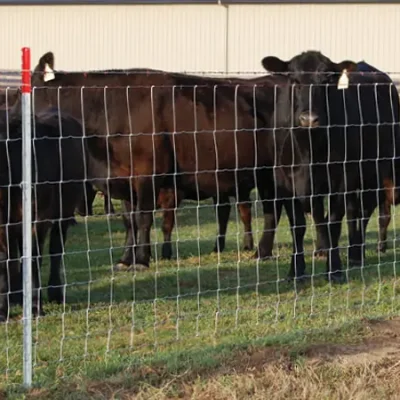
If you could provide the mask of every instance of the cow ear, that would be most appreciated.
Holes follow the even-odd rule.
[[[352,61],[351,61],[345,60],[347,61],[342,61],[341,63],[337,64],[337,67],[339,72],[343,72],[345,70],[348,72],[355,72],[357,69],[357,64]]]
[[[51,52],[47,52],[40,58],[39,62],[34,71],[41,81],[46,82],[54,79],[55,78],[54,71],[54,54]]]
[[[274,56],[269,56],[262,59],[262,66],[269,72],[277,72],[275,73],[283,72],[287,72],[289,63],[282,60]]]
[[[43,70],[44,70],[46,63],[53,71],[54,67],[54,54],[51,52],[47,52],[40,58],[39,63],[39,67]]]

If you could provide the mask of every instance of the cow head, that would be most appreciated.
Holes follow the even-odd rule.
[[[328,95],[332,95],[332,91],[339,91],[338,85],[344,74],[355,71],[357,67],[356,63],[349,61],[343,61],[339,63],[335,63],[319,52],[313,51],[308,51],[296,56],[289,61],[285,61],[273,56],[265,57],[262,61],[262,65],[268,71],[274,73],[286,74],[289,80],[292,85],[292,89],[289,101],[293,115],[293,122],[294,126],[310,128],[314,128],[327,125],[329,112]]]

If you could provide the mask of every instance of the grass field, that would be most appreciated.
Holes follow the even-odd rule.
[[[111,267],[121,254],[124,236],[122,223],[119,216],[103,217],[102,201],[96,199],[95,216],[86,219],[78,218],[78,225],[70,229],[65,258],[66,305],[61,306],[45,304],[46,316],[34,321],[34,388],[28,396],[34,398],[129,398],[135,394],[141,398],[165,398],[181,396],[187,398],[284,398],[302,389],[295,398],[315,398],[304,394],[326,393],[319,398],[332,398],[330,390],[342,390],[334,382],[343,374],[342,383],[359,373],[369,377],[366,369],[377,367],[364,364],[364,370],[350,364],[348,370],[336,365],[318,365],[312,368],[304,359],[304,349],[323,345],[356,345],[372,336],[371,323],[378,318],[389,318],[398,314],[400,303],[397,286],[398,265],[394,230],[400,218],[393,218],[390,229],[388,252],[383,256],[375,252],[377,217],[375,213],[369,227],[366,267],[348,269],[348,283],[339,286],[331,285],[320,274],[325,271],[325,261],[312,261],[314,229],[308,228],[306,240],[307,270],[312,276],[309,282],[298,285],[284,281],[289,268],[291,249],[291,236],[285,215],[277,231],[274,260],[259,262],[251,258],[254,252],[241,252],[242,228],[236,209],[232,209],[226,249],[220,256],[212,253],[216,232],[215,214],[210,202],[201,203],[185,202],[178,212],[178,225],[174,232],[174,261],[159,261],[160,245],[152,249],[154,260],[148,273],[113,273]],[[4,394],[12,398],[24,398],[19,385],[22,380],[22,326],[20,322],[21,309],[13,308],[11,321],[0,326],[1,347],[0,358],[0,382]],[[262,230],[261,208],[253,207],[253,229],[256,244]],[[152,234],[153,242],[162,243],[159,213]],[[347,238],[345,226],[341,241],[345,266]],[[48,261],[45,257],[42,281],[47,283]],[[397,364],[383,364],[392,371],[400,371]],[[322,385],[324,376],[333,377],[326,387]],[[280,381],[284,390],[273,389]],[[297,382],[309,382],[309,386],[303,387]]]

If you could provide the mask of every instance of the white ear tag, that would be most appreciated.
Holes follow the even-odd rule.
[[[44,76],[43,78],[44,82],[47,82],[55,79],[55,75],[54,72],[46,62],[44,72]]]
[[[349,86],[349,80],[348,76],[347,71],[348,70],[344,69],[342,74],[340,78],[339,79],[337,88],[340,89],[347,89]]]

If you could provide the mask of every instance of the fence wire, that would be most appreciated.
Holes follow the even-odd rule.
[[[302,330],[321,329],[368,315],[385,315],[398,311],[396,210],[399,131],[399,97],[393,81],[385,74],[310,73],[293,76],[286,73],[248,79],[204,77],[166,72],[124,71],[56,73],[53,54],[43,55],[32,77],[33,128],[32,133],[33,286],[34,320],[33,339],[34,381],[61,379],[102,365],[138,364],[150,356],[194,351],[245,337],[255,339]],[[7,93],[7,103],[0,112],[0,235],[1,275],[0,334],[5,338],[0,360],[2,382],[21,383],[22,348],[20,267],[21,223],[21,117],[18,91]],[[344,88],[337,87],[345,74]]]

